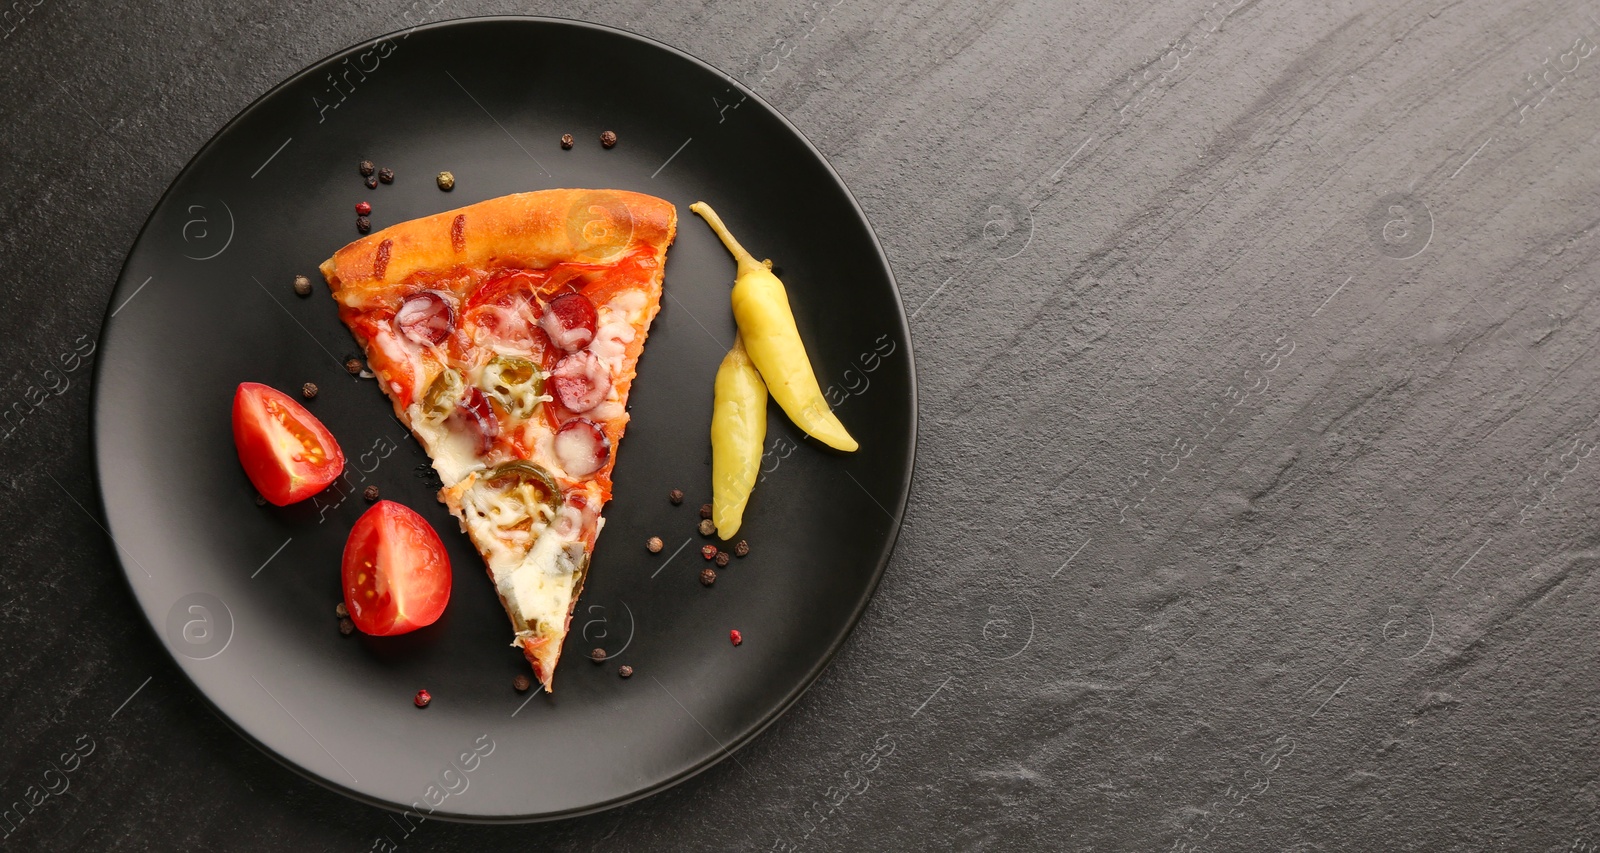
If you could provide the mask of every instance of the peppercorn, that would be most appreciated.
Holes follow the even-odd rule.
[[[697,528],[699,533],[704,536],[709,536],[713,534],[716,529],[715,523],[709,519],[703,519],[699,524]]]
[[[597,647],[591,651],[590,658],[594,663],[599,664],[604,662],[607,657],[606,651],[602,648]]]
[[[569,133],[567,134],[563,134],[560,140],[561,147],[564,149],[571,149],[575,143],[574,137]]]
[[[377,176],[382,183],[387,184],[392,184],[395,178],[395,173],[393,169],[385,167],[378,170]]]
[[[369,160],[364,160],[359,162],[359,169],[360,173],[363,177],[372,176],[375,171],[375,165]]]
[[[414,703],[418,708],[426,708],[431,702],[431,694],[425,689],[421,689],[415,694]]]
[[[355,630],[355,626],[352,620],[345,618],[341,618],[339,624],[339,630],[342,636],[350,636]]]
[[[714,559],[718,552],[716,546],[708,544],[702,547],[701,552],[703,558],[709,561]]]
[[[618,670],[619,677],[626,679],[631,677],[633,673],[633,668],[629,665],[621,665]]]
[[[738,646],[742,644],[742,635],[740,631],[736,629],[732,629],[730,632],[730,640],[733,646]]]
[[[734,555],[742,558],[750,553],[750,546],[746,540],[741,540],[734,546]]]
[[[359,216],[366,216],[370,214],[372,209],[370,203],[364,200],[359,202],[355,206],[355,210]]]
[[[318,388],[313,382],[305,382],[302,387],[302,394],[305,399],[313,399],[317,396]]]
[[[700,509],[700,517],[703,519],[711,519],[713,515],[713,511],[712,504],[706,502]]]
[[[444,191],[448,191],[452,190],[455,184],[455,180],[453,174],[448,171],[441,171],[436,178],[436,182],[440,190]]]
[[[312,286],[309,278],[303,275],[297,275],[294,279],[293,287],[296,294],[303,297],[311,294],[312,290]]]
[[[709,587],[713,585],[717,578],[717,574],[714,569],[707,567],[702,570],[700,574],[700,582],[705,586]]]
[[[258,492],[255,497],[255,503],[259,506],[264,506],[267,502],[265,498],[261,495]]]
[[[344,365],[347,372],[353,375],[357,375],[362,372],[363,368],[362,362],[358,359],[353,357],[346,360]]]
[[[604,148],[610,149],[617,144],[617,136],[615,132],[608,130],[600,134],[600,140]]]
[[[672,489],[669,493],[669,499],[672,504],[679,505],[683,502],[684,496],[684,492],[680,489]]]
[[[358,216],[356,223],[357,228],[359,232],[364,234],[369,232],[371,228],[371,223],[369,218],[362,216]]]
[[[336,606],[335,610],[336,616],[342,619],[348,616],[348,611],[346,606],[343,602],[339,602]]]
[[[367,177],[364,182],[368,189],[375,189],[378,185],[378,179],[375,177]]]
[[[651,537],[647,540],[646,547],[652,553],[658,553],[662,551],[664,546],[663,540],[659,537]]]
[[[513,680],[513,686],[516,691],[521,692],[526,692],[531,686],[531,680],[525,675],[519,674]]]
[[[371,502],[378,501],[380,493],[379,488],[375,485],[368,485],[363,492],[363,496],[367,501]]]
[[[718,551],[715,558],[716,565],[720,568],[724,568],[728,566],[731,560],[730,555],[726,552],[722,551]]]

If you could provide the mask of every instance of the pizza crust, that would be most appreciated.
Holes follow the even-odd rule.
[[[489,270],[505,268],[541,269],[565,262],[607,264],[615,262],[641,243],[653,247],[659,264],[675,233],[677,215],[674,205],[656,197],[620,190],[552,189],[510,195],[400,223],[357,240],[340,249],[319,267],[340,304],[350,307],[362,307],[419,273],[433,273],[458,268]]]

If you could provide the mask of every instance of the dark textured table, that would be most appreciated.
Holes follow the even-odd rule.
[[[0,581],[0,805],[46,796],[0,823],[0,845],[21,849],[603,849],[1600,850],[1600,644],[1599,355],[1600,242],[1600,4],[1488,0],[1364,2],[951,3],[505,4],[467,2],[116,6],[21,0],[1,11],[0,346],[6,558]],[[575,17],[621,27],[675,45],[740,77],[792,119],[831,159],[874,222],[912,313],[922,409],[918,474],[900,544],[876,599],[839,658],[795,708],[733,760],[649,800],[582,819],[527,828],[425,823],[408,835],[386,812],[341,798],[285,769],[234,734],[184,681],[136,610],[98,520],[87,426],[95,339],[120,262],[165,186],[219,126],[281,79],[346,44],[429,20],[517,11]]]

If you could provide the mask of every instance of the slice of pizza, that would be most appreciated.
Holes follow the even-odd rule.
[[[510,195],[395,225],[348,244],[320,266],[341,312],[399,418],[425,447],[444,485],[439,495],[482,555],[522,650],[544,688],[550,691],[553,675],[611,493],[615,453],[629,418],[626,406],[639,355],[660,302],[665,252],[676,234],[676,207],[662,199],[626,191],[559,189]]]

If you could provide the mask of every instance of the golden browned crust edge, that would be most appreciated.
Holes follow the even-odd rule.
[[[605,264],[617,261],[640,243],[654,247],[659,261],[674,238],[677,219],[676,207],[663,199],[631,191],[600,189],[553,189],[508,195],[397,224],[351,242],[319,266],[339,302],[354,305],[364,293],[386,291],[420,272],[445,271],[461,267],[477,269],[518,268],[539,269],[565,262]]]

